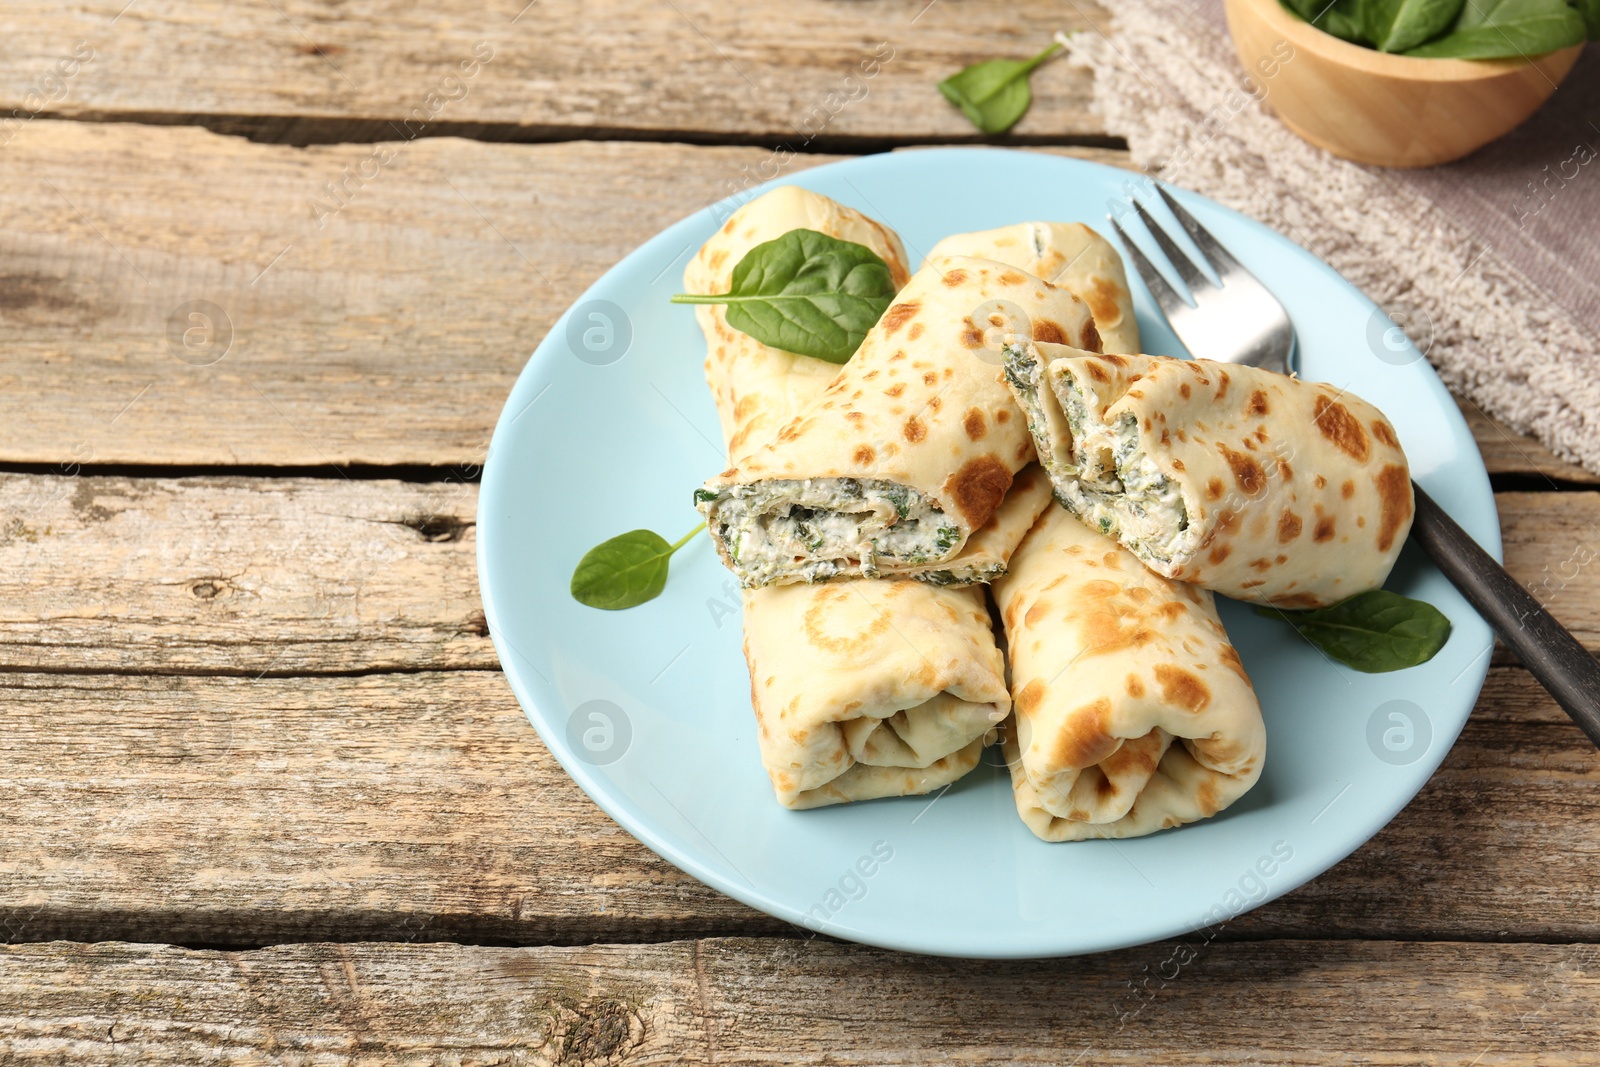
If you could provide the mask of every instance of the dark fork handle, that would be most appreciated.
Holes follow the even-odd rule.
[[[1465,532],[1414,482],[1416,506],[1412,535],[1442,571],[1592,741],[1600,748],[1600,663],[1536,599]]]

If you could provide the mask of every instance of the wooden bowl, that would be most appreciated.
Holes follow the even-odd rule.
[[[1292,130],[1308,141],[1346,159],[1383,166],[1422,167],[1456,160],[1517,127],[1551,95],[1573,66],[1582,49],[1581,44],[1529,60],[1486,60],[1427,59],[1387,54],[1346,42],[1293,17],[1277,0],[1225,0],[1226,16],[1239,58],[1264,95],[1264,103]]]

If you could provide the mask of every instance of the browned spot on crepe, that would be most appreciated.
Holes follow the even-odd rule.
[[[1373,435],[1381,442],[1389,447],[1398,448],[1399,443],[1392,429],[1386,421],[1378,419],[1371,424]]]
[[[1278,473],[1285,481],[1292,480],[1292,467],[1286,459],[1280,458],[1277,461]]]
[[[818,596],[804,616],[802,626],[807,639],[813,646],[829,652],[849,654],[858,653],[886,631],[890,625],[890,614],[885,611],[877,612],[872,621],[865,629],[847,636],[837,636],[826,631],[824,617],[829,602],[837,603],[847,600],[852,594],[841,589],[827,591]]]
[[[884,391],[885,395],[892,397],[898,397],[904,392],[905,386],[905,382],[898,382]]]
[[[1344,405],[1319,394],[1314,401],[1314,421],[1323,435],[1342,451],[1359,462],[1366,462],[1370,454],[1370,441],[1364,428]]]
[[[999,282],[1006,285],[1021,285],[1026,281],[1025,277],[1020,273],[1014,270],[1009,269],[1002,272],[998,277]]]
[[[1246,495],[1253,496],[1262,490],[1266,484],[1266,475],[1259,463],[1252,457],[1232,450],[1225,445],[1219,443],[1218,448],[1228,463],[1238,486]]]
[[[1209,704],[1211,697],[1209,689],[1198,676],[1184,668],[1163,663],[1153,666],[1153,671],[1162,689],[1163,698],[1169,703],[1196,714]]]
[[[1103,697],[1092,703],[1075,708],[1066,718],[1050,754],[1052,764],[1059,766],[1081,769],[1098,763],[1112,754],[1120,744],[1120,739],[1112,736],[1107,727],[1112,711],[1110,699]]]
[[[907,322],[919,310],[920,306],[916,301],[893,304],[884,314],[879,324],[884,330],[886,335],[891,335]]]
[[[922,322],[917,322],[912,324],[908,332],[908,340],[915,341],[923,335],[925,328]]]
[[[1146,691],[1143,682],[1137,675],[1130,674],[1126,676],[1125,685],[1126,690],[1129,696],[1136,698],[1144,697]]]
[[[1300,517],[1291,510],[1285,509],[1280,518],[1278,526],[1278,543],[1287,543],[1299,537],[1303,528],[1303,523]]]
[[[875,450],[870,445],[862,444],[856,448],[853,455],[853,459],[856,464],[863,466],[870,465],[876,458]]]
[[[1246,414],[1254,416],[1265,415],[1269,413],[1268,395],[1262,390],[1255,390],[1252,394],[1246,408]]]
[[[952,477],[949,483],[950,493],[957,509],[974,529],[982,526],[991,517],[1010,487],[1012,480],[1012,470],[991,453],[969,459]]]
[[[1250,680],[1244,669],[1242,662],[1235,648],[1230,644],[1225,644],[1218,656],[1222,663],[1236,674],[1248,684],[1250,684]]]
[[[1381,508],[1378,541],[1379,551],[1386,551],[1390,549],[1401,526],[1411,517],[1413,504],[1408,475],[1404,468],[1391,464],[1385,466],[1375,479],[1379,494]]]
[[[957,287],[964,283],[968,277],[966,271],[959,269],[953,269],[942,276],[943,283],[951,287]]]
[[[1173,622],[1187,611],[1189,607],[1180,601],[1168,601],[1161,606],[1157,612],[1166,622]]]
[[[920,420],[913,416],[906,421],[902,429],[902,434],[908,442],[915,443],[922,441],[926,436],[926,428]]]
[[[1034,341],[1062,344],[1068,343],[1067,335],[1060,325],[1050,320],[1041,319],[1034,322],[1032,330],[1032,337]]]
[[[1312,608],[1321,605],[1321,600],[1317,596],[1307,593],[1298,593],[1269,598],[1274,605],[1285,608]]]
[[[976,441],[982,439],[987,433],[987,424],[982,411],[974,407],[969,409],[964,418],[963,423],[964,429],[969,439]]]
[[[1023,714],[1030,714],[1035,711],[1043,699],[1047,688],[1046,683],[1036,678],[1030,681],[1016,696],[1016,706]]]
[[[1087,372],[1090,378],[1102,383],[1110,381],[1109,376],[1101,366],[1098,360],[1091,359],[1086,361],[1085,366]]]
[[[1046,618],[1049,610],[1049,603],[1043,600],[1039,600],[1030,607],[1024,617],[1025,624],[1031,626],[1037,625]]]
[[[1336,517],[1323,512],[1321,505],[1316,505],[1316,520],[1312,535],[1313,541],[1317,543],[1324,543],[1331,540],[1336,532]]]
[[[975,349],[984,347],[984,334],[974,326],[969,324],[961,336],[961,344],[968,349]]]
[[[1090,321],[1084,325],[1082,335],[1082,343],[1079,347],[1086,351],[1101,352],[1103,348],[1103,341],[1097,330],[1094,322]]]
[[[1205,491],[1207,500],[1215,501],[1222,498],[1224,487],[1222,481],[1217,478],[1212,478],[1208,480]]]
[[[1347,500],[1353,497],[1355,490],[1355,485],[1353,480],[1347,479],[1341,486],[1341,494],[1343,498]]]
[[[1181,396],[1186,399],[1190,398],[1192,394],[1191,386],[1186,382],[1180,383],[1179,391]]]
[[[1003,424],[1009,421],[1010,415],[1010,411],[1004,408],[995,412],[994,418],[997,423]]]
[[[1318,490],[1325,488],[1327,484],[1327,481],[1325,477],[1321,475],[1317,475],[1314,481],[1314,485]]]

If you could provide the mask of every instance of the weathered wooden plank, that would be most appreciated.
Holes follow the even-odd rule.
[[[938,80],[981,58],[1030,56],[1048,45],[1052,33],[1101,25],[1106,16],[1091,3],[868,0],[843,4],[812,0],[733,7],[710,0],[584,0],[509,0],[423,7],[400,0],[280,0],[263,6],[148,0],[110,0],[66,6],[44,0],[17,0],[0,17],[8,47],[0,64],[0,111],[117,119],[204,122],[270,139],[383,139],[449,130],[494,138],[540,139],[611,134],[740,137],[743,141],[978,138],[975,130],[936,90]],[[1016,133],[1057,139],[1098,134],[1104,129],[1088,108],[1088,75],[1055,62],[1034,74],[1035,105]]]
[[[599,275],[664,226],[750,184],[749,172],[772,158],[767,150],[658,144],[493,145],[443,138],[390,146],[346,145],[300,149],[255,144],[198,130],[40,121],[0,152],[0,287],[0,386],[8,400],[0,428],[0,462],[320,465],[358,463],[472,466],[483,461],[495,419],[524,361],[562,311]],[[786,174],[833,158],[807,155],[789,160]],[[382,167],[372,161],[376,150],[394,156]],[[345,183],[337,199],[326,184]]]
[[[0,667],[117,670],[201,670],[246,675],[316,671],[464,667],[495,668],[498,664],[484,620],[474,564],[477,485],[461,481],[433,483],[331,479],[50,477],[0,474]]]
[[[58,477],[0,474],[0,669],[147,671],[201,671],[246,675],[460,667],[492,669],[499,665],[482,617],[474,559],[478,486],[464,481],[429,483],[340,479]],[[1600,493],[1509,493],[1499,495],[1509,567],[1592,649],[1600,645]]]
[[[404,675],[276,679],[0,674],[7,726],[0,738],[0,918],[11,940],[132,940],[244,945],[291,940],[425,939],[536,943],[789,930],[689,879],[633,841],[588,801],[548,754],[495,673],[446,671]],[[1600,939],[1591,898],[1600,870],[1600,757],[1522,671],[1498,667],[1478,713],[1434,780],[1404,813],[1355,856],[1302,889],[1229,925],[1227,935]]]
[[[119,943],[33,945],[0,949],[0,1054],[48,1062],[184,1064],[202,1062],[521,1064],[885,1064],[953,1061],[965,1064],[1339,1064],[1581,1064],[1600,1037],[1592,1004],[1600,992],[1595,945],[1416,944],[1282,941],[1151,946],[1059,962],[1001,963],[940,960],[825,943],[769,939],[712,939],[658,944],[539,948],[303,944],[236,953]]]
[[[395,159],[377,168],[370,144],[299,149],[253,144],[203,131],[34,120],[0,154],[0,296],[0,390],[8,399],[0,428],[0,463],[44,463],[69,471],[84,463],[318,465],[332,463],[421,464],[469,469],[482,462],[494,421],[521,365],[560,313],[601,273],[660,228],[743,185],[772,155],[764,150],[660,144],[493,145],[445,138],[386,147]],[[1586,478],[1481,418],[1474,427],[1492,469]],[[1118,164],[1126,153],[1076,148],[1074,155]],[[324,183],[345,183],[347,166],[358,178],[346,184],[340,211]],[[790,159],[785,174],[836,158],[812,155]]]

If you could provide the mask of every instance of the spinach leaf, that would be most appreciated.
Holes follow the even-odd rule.
[[[1363,8],[1367,3],[1384,2],[1388,0],[1281,0],[1283,6],[1317,28],[1351,43],[1369,45],[1371,41],[1365,29]]]
[[[972,65],[938,83],[938,88],[948,101],[961,110],[978,129],[987,134],[1000,134],[1011,128],[1023,116],[1032,101],[1028,79],[1031,72],[1062,49],[1061,43],[1054,43],[1029,60],[991,60]]]
[[[768,346],[838,364],[846,363],[894,298],[895,288],[887,263],[871,249],[812,230],[797,229],[752,248],[732,270],[730,293],[722,294],[678,294],[671,298],[674,303],[727,305],[727,324]]]
[[[1483,59],[1533,57],[1586,41],[1588,32],[1584,17],[1564,0],[1470,0],[1447,35],[1406,51],[1406,55],[1431,58]]]
[[[1447,642],[1451,629],[1449,620],[1432,605],[1384,590],[1372,590],[1326,608],[1304,611],[1289,611],[1268,607],[1257,607],[1257,614],[1285,620],[1314,645],[1337,661],[1364,673],[1382,673],[1418,665],[1431,659]]]
[[[667,581],[670,556],[706,527],[699,525],[675,543],[669,545],[664,538],[650,530],[638,529],[612,538],[589,550],[578,563],[571,580],[570,591],[575,599],[588,606],[605,610],[619,610],[637,606],[660,595]]]
[[[1451,28],[1463,11],[1465,0],[1365,0],[1363,7],[1363,22],[1366,35],[1377,49],[1384,52],[1402,52],[1421,45]]]
[[[1586,25],[1588,40],[1595,40],[1600,39],[1600,0],[1568,0],[1568,4],[1581,15]]]

